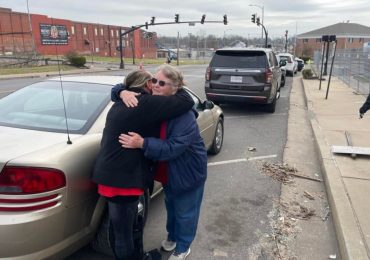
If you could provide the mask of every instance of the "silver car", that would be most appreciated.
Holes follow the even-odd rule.
[[[89,179],[99,147],[107,113],[111,106],[110,93],[112,86],[123,81],[123,76],[80,76],[56,78],[29,85],[5,97],[0,100],[0,219],[0,259],[29,259],[62,258],[91,242],[98,251],[109,253],[108,232],[109,224],[107,220],[105,200],[97,194],[96,185]],[[203,101],[188,89],[195,102],[195,106],[199,113],[198,121],[205,144],[211,153],[217,153],[221,150],[223,138],[223,114],[221,109],[210,101]],[[149,191],[141,198],[139,206],[141,214],[147,215],[148,199],[160,191],[160,185],[156,184],[153,189]]]

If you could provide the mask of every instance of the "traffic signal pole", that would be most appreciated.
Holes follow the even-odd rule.
[[[179,14],[175,14],[175,22],[167,22],[155,23],[155,17],[152,17],[150,25],[147,21],[145,24],[133,26],[128,30],[123,33],[120,27],[120,36],[119,45],[120,43],[119,49],[121,54],[120,55],[121,60],[120,63],[120,69],[124,69],[123,54],[122,37],[143,27],[146,27],[147,30],[149,26],[161,25],[180,24],[191,24],[202,23],[200,24],[209,23],[222,23],[226,26],[228,22],[227,19],[227,15],[223,15],[223,21],[205,21],[205,15],[202,16],[201,21],[179,21]]]

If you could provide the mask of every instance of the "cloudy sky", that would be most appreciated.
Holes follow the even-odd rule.
[[[264,24],[271,37],[282,37],[287,29],[290,35],[303,33],[339,22],[352,22],[370,26],[370,0],[352,0],[348,1],[328,0],[267,0],[263,1],[247,0],[154,0],[150,1],[134,0],[52,0],[45,1],[35,0],[28,0],[30,13],[42,14],[55,18],[63,18],[71,20],[107,24],[127,26],[142,24],[150,20],[152,16],[156,16],[156,22],[173,22],[175,13],[180,14],[180,21],[187,21],[200,20],[202,14],[206,14],[206,20],[223,22],[223,14],[227,14],[229,23],[226,27],[221,23],[197,24],[193,26],[182,24],[149,27],[150,31],[155,31],[160,35],[175,36],[179,32],[181,36],[185,36],[189,33],[195,34],[212,34],[220,36],[229,35],[240,35],[246,37],[259,37],[261,33],[261,28],[251,22],[251,15],[255,13],[262,18],[262,6],[264,10]],[[21,12],[27,12],[27,0],[0,0],[0,7],[5,7]]]

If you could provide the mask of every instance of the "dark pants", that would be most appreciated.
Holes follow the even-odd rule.
[[[181,253],[186,252],[189,248],[191,244],[195,237],[200,213],[201,204],[203,196],[204,188],[204,183],[198,187],[192,190],[179,194],[174,194],[168,187],[164,186],[165,198],[165,203],[167,211],[167,222],[166,227],[168,234],[168,239],[176,242],[176,247],[175,251]]]
[[[117,196],[112,198],[107,198],[108,202],[109,216],[112,228],[109,237],[112,249],[115,255],[116,259],[129,260],[136,259],[140,259],[139,255],[142,248],[136,248],[135,247],[134,238],[135,228],[136,230],[136,236],[141,236],[136,239],[141,239],[141,245],[138,247],[142,247],[142,222],[137,223],[138,217],[138,206],[139,196]],[[141,227],[138,227],[139,224]]]

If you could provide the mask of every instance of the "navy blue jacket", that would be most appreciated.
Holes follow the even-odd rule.
[[[144,138],[144,144],[143,148],[145,157],[157,161],[168,161],[168,186],[173,193],[180,193],[191,190],[201,185],[206,181],[207,175],[207,152],[196,121],[196,111],[192,110],[185,113],[175,118],[171,119],[168,123],[165,140],[150,137]]]

